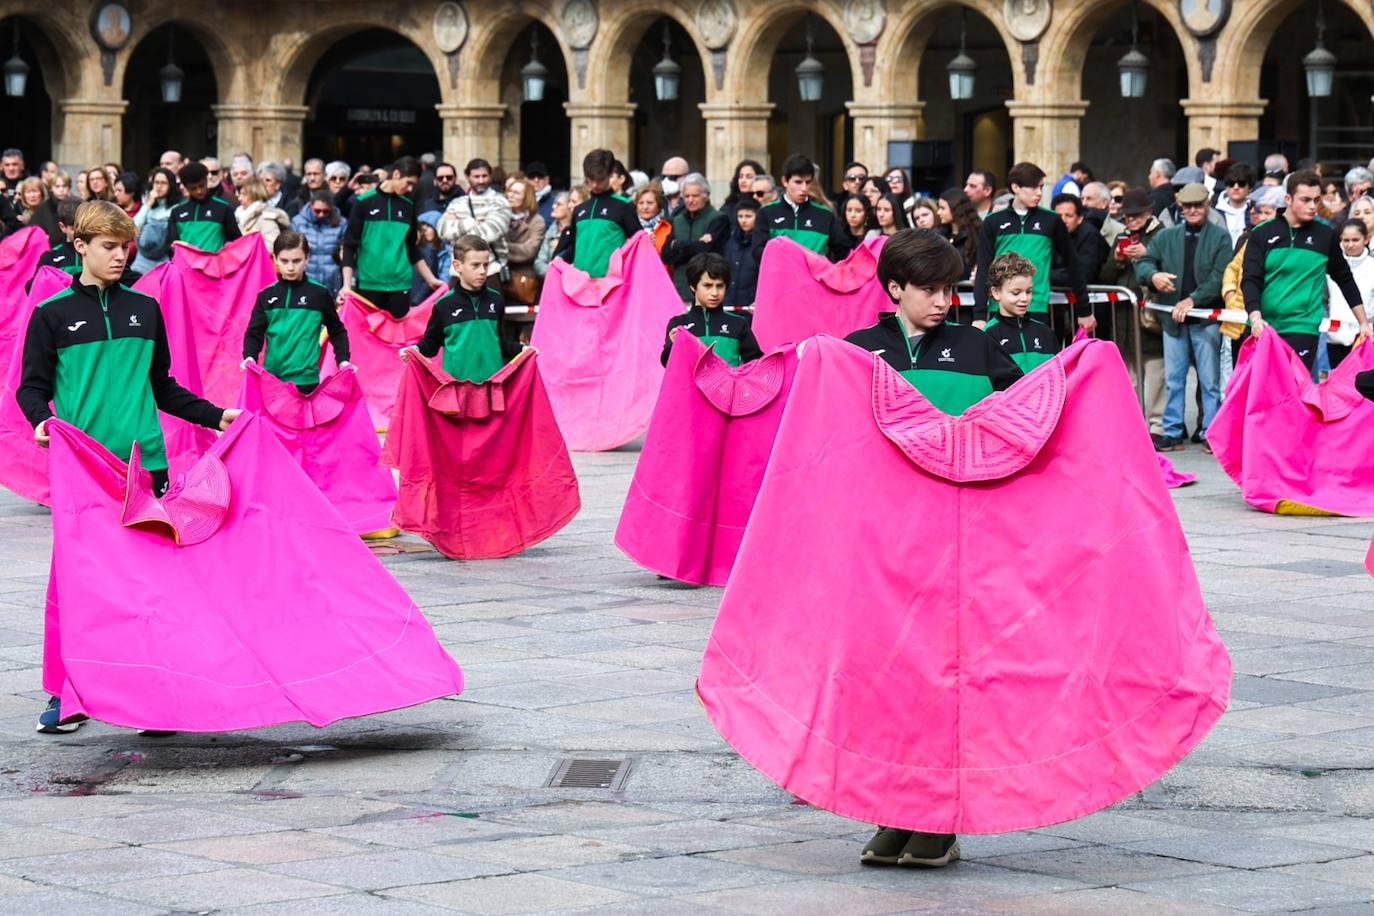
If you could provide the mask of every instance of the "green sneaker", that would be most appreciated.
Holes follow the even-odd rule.
[[[860,862],[866,865],[897,865],[904,848],[912,836],[911,831],[882,827],[880,825],[875,835],[866,845],[861,853]]]
[[[937,868],[946,866],[960,858],[960,850],[956,836],[951,834],[937,834],[914,832],[902,849],[897,862],[900,866],[923,868]]]

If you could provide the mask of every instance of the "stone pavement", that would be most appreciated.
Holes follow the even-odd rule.
[[[417,542],[382,559],[410,590],[467,674],[463,697],[322,729],[290,726],[249,733],[148,738],[93,722],[71,736],[37,736],[41,620],[50,536],[46,511],[0,495],[0,833],[0,910],[7,914],[205,912],[244,914],[594,911],[621,913],[1107,913],[1117,916],[1303,909],[1329,914],[1374,912],[1374,582],[1360,565],[1374,522],[1272,517],[1249,510],[1213,462],[1194,447],[1176,460],[1201,481],[1175,494],[1209,604],[1233,654],[1236,674],[1231,710],[1196,752],[1163,780],[1106,812],[1040,831],[963,839],[966,861],[938,873],[862,869],[856,857],[871,828],[799,804],[746,766],[716,735],[693,697],[693,680],[720,592],[664,583],[623,559],[610,539],[636,455],[630,452],[577,456],[586,508],[564,533],[514,559],[477,563],[448,562]],[[619,791],[543,788],[560,758],[629,758],[631,773]]]

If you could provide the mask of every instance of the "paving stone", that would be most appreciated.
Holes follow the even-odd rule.
[[[1124,844],[1124,848],[1171,858],[1235,868],[1257,869],[1298,863],[1321,862],[1362,855],[1362,850],[1307,842],[1300,840],[1230,832],[1191,830],[1187,833],[1166,838],[1141,841]],[[1116,883],[1129,884],[1130,878]]]
[[[786,842],[799,842],[805,838],[801,835],[752,825],[724,821],[695,819],[676,821],[666,826],[655,825],[651,826],[603,828],[578,832],[583,835],[645,848],[659,854],[672,854],[681,855],[761,846]]]
[[[416,849],[390,849],[381,851],[323,858],[266,866],[264,870],[279,874],[326,883],[356,890],[372,891],[414,884],[460,880],[476,877],[510,873],[516,869],[498,864],[469,861],[453,855],[440,855]]]
[[[1220,873],[1138,882],[1124,886],[1128,889],[1188,902],[1232,907],[1247,911],[1308,910],[1315,907],[1362,903],[1374,900],[1374,893],[1347,886],[1269,871],[1228,870]]]
[[[830,916],[838,912],[857,914],[878,914],[908,911],[921,900],[918,893],[901,893],[860,888],[817,880],[809,880],[777,885],[736,888],[686,896],[683,901],[744,913],[784,912],[801,916]]]
[[[580,865],[625,861],[651,856],[648,849],[586,836],[549,835],[544,836],[521,837],[487,842],[473,842],[450,846],[433,847],[430,851],[444,855],[454,855],[468,860],[500,866],[505,870],[519,872],[548,870]]]
[[[602,886],[585,884],[543,874],[522,874],[415,886],[389,890],[382,893],[385,898],[426,902],[487,916],[579,909],[635,899],[633,895]]]
[[[280,825],[208,810],[182,809],[162,809],[112,817],[99,817],[61,822],[55,825],[57,829],[86,836],[131,843],[147,844],[186,839],[270,832]]]
[[[1346,885],[1374,892],[1374,855],[1367,854],[1359,857],[1348,858],[1335,861],[1286,866],[1274,870],[1283,874]]]
[[[347,858],[367,849],[366,845],[306,831],[235,836],[181,841],[148,847],[233,864],[258,866],[317,859],[334,856]]]
[[[671,896],[787,880],[789,876],[779,873],[762,872],[732,863],[694,856],[674,856],[670,857],[571,867],[546,874],[563,879],[599,885],[637,895],[650,896]]]
[[[100,886],[97,890],[110,895],[171,910],[201,911],[290,900],[326,898],[341,892],[339,888],[320,883],[241,868],[197,873],[170,878],[152,878],[119,882]]]
[[[194,857],[155,849],[124,846],[4,860],[0,862],[0,872],[35,882],[63,887],[89,887],[131,878],[161,878],[214,870],[220,867],[217,863]]]

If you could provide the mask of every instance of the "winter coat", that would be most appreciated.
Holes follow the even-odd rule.
[[[310,254],[307,262],[306,273],[308,278],[326,287],[332,294],[337,295],[342,285],[342,273],[335,256],[347,227],[347,220],[341,217],[337,225],[332,225],[326,220],[319,220],[308,205],[302,209],[291,222],[291,228],[305,236],[310,246]]]
[[[544,219],[536,213],[526,216],[513,215],[506,236],[508,263],[509,268],[532,268],[544,240]]]
[[[255,201],[246,207],[240,208],[236,215],[241,233],[245,235],[252,233],[259,233],[270,252],[279,233],[290,228],[290,219],[284,211],[263,201]]]

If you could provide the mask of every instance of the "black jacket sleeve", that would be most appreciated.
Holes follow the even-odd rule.
[[[417,265],[424,260],[418,246],[418,228],[416,215],[412,212],[405,240],[405,247],[407,258],[407,262],[413,266]]]
[[[987,278],[996,245],[996,236],[990,219],[985,219],[978,240],[974,286],[973,321],[986,321],[988,317],[988,285]]]
[[[240,238],[242,234],[234,213],[234,208],[230,205],[226,205],[222,219],[224,238],[226,242],[232,241]],[[214,426],[218,427],[218,420]]]
[[[53,416],[50,404],[53,395],[57,362],[56,339],[51,313],[44,309],[34,309],[29,320],[22,352],[21,381],[16,393],[16,399],[26,418],[34,426]]]
[[[265,290],[261,291],[258,295],[251,313],[244,337],[243,346],[243,359],[251,358],[257,361],[261,354],[268,325],[265,300],[266,294],[273,287],[269,287]]]
[[[637,233],[642,231],[636,212],[631,205],[627,204],[619,209],[618,223],[624,234],[627,242],[633,239]]]
[[[4,230],[0,235],[12,233],[20,230],[23,226],[13,205],[7,197],[0,196],[0,224],[3,224]]]
[[[346,328],[332,303],[326,302],[321,308],[322,322],[327,334],[330,345],[337,363],[349,361],[351,357],[349,340]]]
[[[1093,309],[1088,294],[1078,255],[1069,237],[1068,231],[1062,220],[1056,219],[1053,230],[1053,241],[1055,253],[1061,258],[1067,272],[1068,284],[1075,297],[1074,313],[1076,317],[1082,318],[1093,314]]]
[[[496,292],[494,298],[497,304],[497,326],[498,340],[501,350],[502,358],[508,362],[521,352],[523,348],[516,335],[508,335],[507,329],[506,304],[503,296]]]
[[[665,342],[661,354],[660,362],[666,368],[672,350],[673,342],[672,332],[675,327],[679,327],[685,321],[682,314],[672,316],[668,323],[665,332]]]
[[[557,259],[561,259],[571,263],[575,257],[576,231],[576,220],[572,219],[569,224],[560,234],[553,257]],[[665,255],[668,247],[665,245]]]
[[[435,357],[443,346],[444,338],[444,331],[443,316],[446,311],[438,307],[438,303],[436,303],[421,340],[416,344],[416,349],[424,356],[431,359]]]
[[[223,414],[223,409],[197,396],[182,386],[170,375],[171,359],[165,325],[159,310],[149,373],[149,378],[155,403],[160,411],[198,425],[218,430]]]
[[[1250,313],[1259,312],[1265,281],[1265,263],[1268,246],[1252,233],[1249,242],[1246,246],[1242,262],[1242,275],[1240,288],[1243,298],[1245,310]]]
[[[750,362],[761,358],[764,354],[752,330],[752,315],[744,314],[745,328],[740,338],[739,351],[742,362]]]
[[[831,220],[828,234],[827,251],[827,257],[832,261],[840,261],[847,257],[858,244],[850,237],[840,212],[836,212]]]
[[[1005,390],[1023,376],[1023,371],[1003,349],[991,335],[985,335],[985,344],[987,355],[988,376],[994,390],[999,391]]]
[[[180,240],[179,228],[180,222],[174,218],[176,211],[174,208],[168,219],[168,223],[164,243],[165,247],[168,252],[172,252],[173,243]]]
[[[342,267],[356,269],[358,248],[361,241],[363,226],[363,212],[359,202],[354,200],[350,210],[346,228],[341,242],[340,261]]]
[[[1363,309],[1363,298],[1355,281],[1349,265],[1340,246],[1339,233],[1332,231],[1327,264],[1327,274],[1341,291],[1351,309]]]

